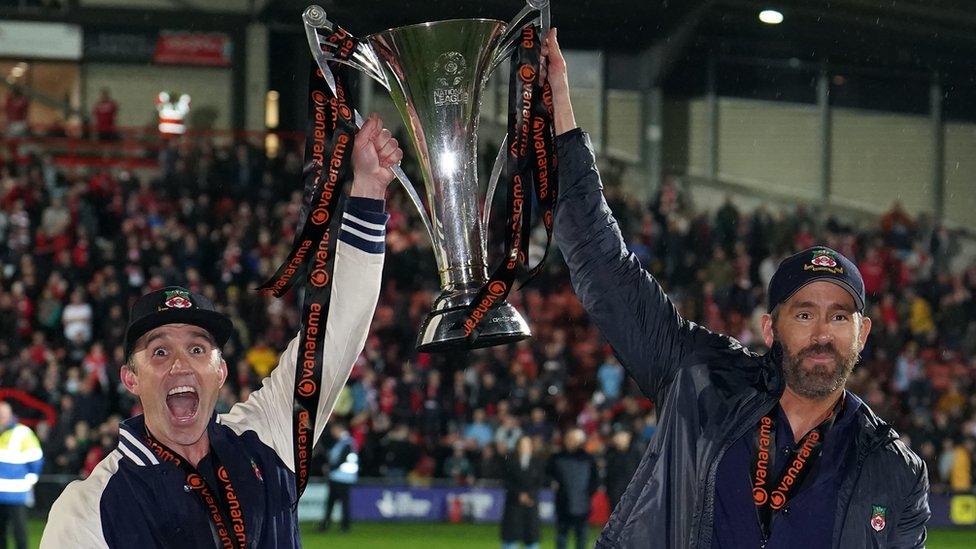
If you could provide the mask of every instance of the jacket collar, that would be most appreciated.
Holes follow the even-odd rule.
[[[761,372],[762,378],[762,382],[778,399],[782,394],[785,389],[785,377],[782,370],[783,352],[782,345],[778,342],[774,342],[770,350],[764,356],[764,367]]]
[[[144,415],[140,414],[122,422],[119,429],[119,443],[117,448],[126,459],[138,466],[152,466],[161,464],[158,457],[145,443],[146,433],[145,419]],[[212,445],[217,431],[217,415],[215,411],[207,428],[208,435]]]

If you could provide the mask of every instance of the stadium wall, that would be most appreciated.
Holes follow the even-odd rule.
[[[199,127],[203,123],[222,129],[231,127],[232,94],[232,76],[230,68],[148,65],[113,63],[91,63],[85,65],[83,81],[86,113],[90,111],[99,98],[101,88],[110,88],[113,97],[119,105],[118,124],[125,127],[154,125],[159,121],[154,101],[160,91],[189,94],[192,100],[189,121],[190,127]]]
[[[945,216],[949,219],[969,227],[974,228],[973,220],[976,216],[976,151],[976,124],[948,123],[945,129],[945,164],[944,168],[945,180]]]
[[[886,211],[898,199],[910,214],[935,213],[933,126],[928,117],[840,108],[833,108],[831,124],[831,142],[830,203],[876,214]],[[718,180],[749,191],[818,204],[821,197],[819,123],[818,107],[810,105],[722,97],[718,99]],[[952,226],[970,226],[976,205],[976,160],[971,153],[976,147],[976,124],[946,123],[944,131],[944,200],[942,205],[946,221]],[[677,134],[687,133],[687,142],[669,144],[668,167],[676,173],[702,178],[708,177],[709,147],[708,102],[703,98],[668,104],[669,121],[686,126],[675,129]],[[687,153],[679,154],[672,150],[687,143]]]

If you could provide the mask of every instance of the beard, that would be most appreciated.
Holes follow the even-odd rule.
[[[817,344],[811,345],[795,353],[784,344],[776,338],[780,342],[783,352],[782,366],[786,383],[789,388],[802,397],[819,400],[825,398],[844,386],[859,359],[859,352],[856,346],[856,337],[850,349],[842,352],[829,344]],[[810,367],[804,367],[803,362],[806,357],[820,354],[825,354],[833,357],[833,364],[817,363]]]

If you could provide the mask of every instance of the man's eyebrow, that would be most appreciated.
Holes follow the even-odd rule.
[[[157,331],[153,333],[146,336],[142,346],[144,348],[149,347],[152,342],[158,339],[166,338],[165,332]]]
[[[201,328],[197,330],[193,330],[192,336],[195,337],[204,339],[208,341],[211,345],[216,346],[216,341],[210,332]]]

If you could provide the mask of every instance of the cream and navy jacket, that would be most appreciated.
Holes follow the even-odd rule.
[[[185,486],[186,476],[176,465],[160,460],[145,444],[145,425],[142,415],[125,421],[120,428],[119,446],[97,466],[87,479],[70,483],[51,509],[41,543],[41,548],[215,548],[218,543],[206,508],[196,493]],[[299,340],[296,336],[282,354],[278,364],[260,388],[225,414],[215,415],[208,428],[210,445],[230,474],[243,511],[249,547],[267,548],[300,547],[297,513],[292,426],[295,371]],[[321,392],[313,440],[318,440],[356,359],[363,348],[379,294],[383,259],[386,216],[379,201],[349,199],[337,248],[330,311],[326,332]],[[213,472],[206,464],[210,454],[197,467],[205,477]]]

